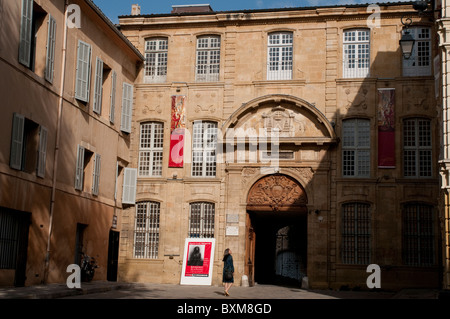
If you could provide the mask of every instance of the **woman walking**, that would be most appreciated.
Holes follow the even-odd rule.
[[[223,273],[223,281],[225,289],[224,294],[225,296],[229,296],[228,292],[234,282],[234,270],[233,259],[231,255],[232,251],[228,248],[227,248],[224,253],[223,262],[224,262]]]

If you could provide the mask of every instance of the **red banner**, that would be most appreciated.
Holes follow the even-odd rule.
[[[185,128],[185,106],[186,96],[172,96],[171,115],[171,137],[170,146],[169,163],[169,167],[183,167],[184,132]]]
[[[395,108],[395,89],[379,89],[378,92],[378,167],[383,168],[395,168],[395,116],[394,112]]]

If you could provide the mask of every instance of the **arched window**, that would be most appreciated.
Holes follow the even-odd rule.
[[[167,71],[168,42],[168,38],[153,38],[145,40],[145,77],[144,81],[148,83],[161,83],[166,81]]]
[[[267,80],[288,80],[292,79],[293,59],[293,32],[276,32],[269,34],[268,39],[267,72]]]
[[[220,65],[220,49],[221,41],[220,36],[212,35],[207,36],[202,36],[197,38],[196,70],[196,81],[203,82],[212,82],[219,81]]]
[[[342,205],[342,262],[346,264],[370,264],[371,250],[371,216],[370,205],[366,203],[355,202]]]
[[[342,144],[342,175],[348,177],[370,177],[370,120],[357,118],[355,119],[348,119],[343,121],[342,136],[343,143]]]
[[[343,78],[363,78],[369,76],[370,62],[370,29],[354,29],[344,31],[343,38]]]
[[[214,238],[215,216],[215,207],[214,203],[202,202],[196,202],[190,204],[189,229],[188,236],[192,238]]]
[[[160,212],[160,203],[148,201],[150,202],[143,202],[137,203],[136,208],[134,239],[134,258],[145,258],[156,259],[158,258],[159,240]]]
[[[403,121],[403,153],[404,175],[406,177],[427,178],[432,177],[432,145],[431,122],[429,119],[423,118],[410,118]]]
[[[139,177],[162,176],[163,143],[164,127],[163,123],[155,122],[148,122],[140,124],[139,162]]]
[[[433,208],[431,205],[416,203],[410,203],[403,206],[403,226],[402,230],[403,246],[403,262],[405,265],[416,266],[431,266],[435,264],[435,248]]]

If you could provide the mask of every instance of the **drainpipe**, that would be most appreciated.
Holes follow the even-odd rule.
[[[60,139],[60,135],[62,116],[63,99],[66,64],[67,35],[67,8],[69,4],[69,0],[65,0],[64,10],[65,14],[64,21],[64,32],[62,54],[62,63],[60,83],[59,102],[56,133],[55,151],[54,155],[53,176],[51,198],[50,208],[49,225],[49,229],[46,254],[45,261],[44,276],[43,283],[46,284],[48,280],[49,267],[51,247],[51,240],[53,228],[53,222],[55,202],[56,184],[58,163],[59,157]]]

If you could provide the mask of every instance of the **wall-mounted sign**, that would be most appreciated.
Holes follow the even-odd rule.
[[[215,238],[186,238],[185,243],[182,272],[180,284],[195,285],[211,285],[213,269],[214,254],[215,242]]]

